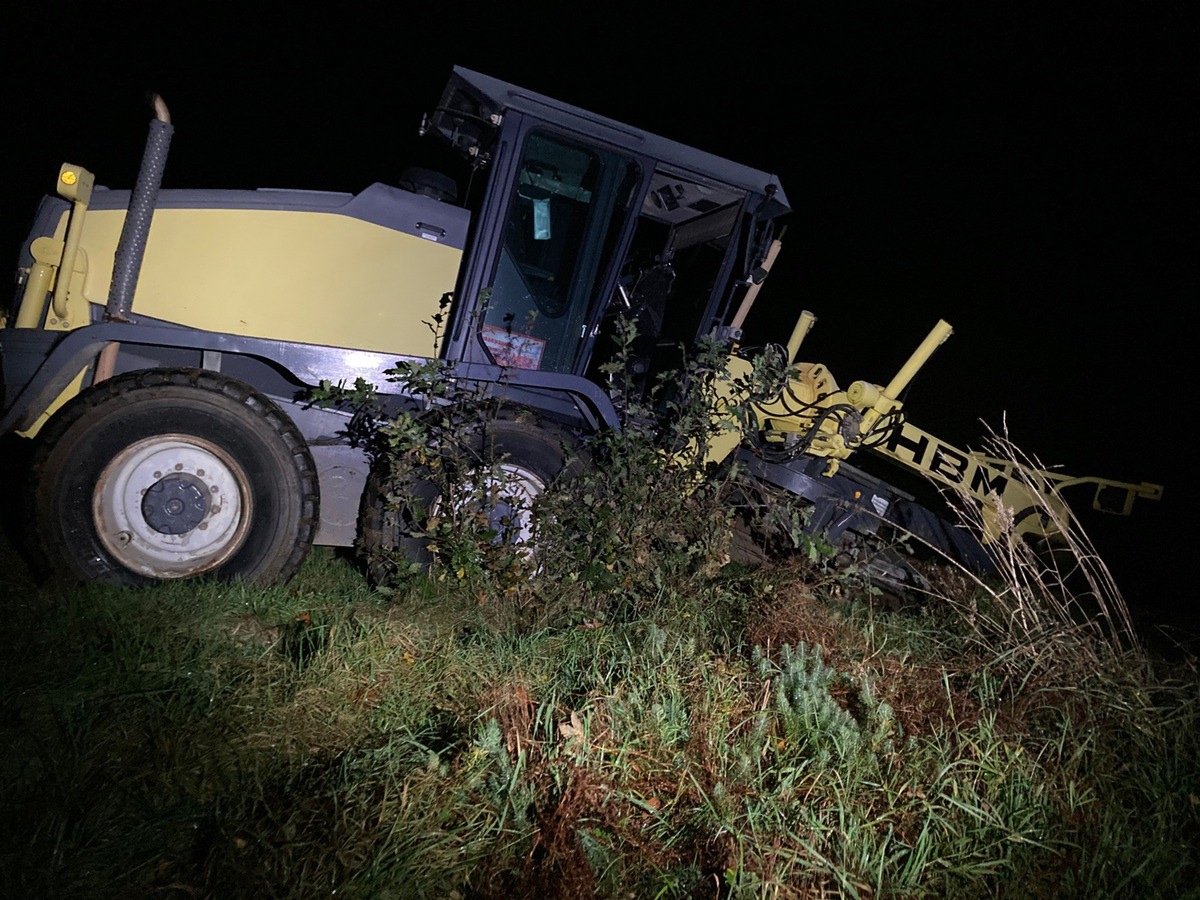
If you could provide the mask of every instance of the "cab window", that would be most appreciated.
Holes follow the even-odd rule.
[[[590,309],[599,296],[599,287],[611,265],[617,236],[629,216],[639,177],[638,165],[627,157],[571,141],[545,131],[535,130],[525,140],[504,226],[503,243],[481,323],[482,338],[497,364],[566,373],[574,370],[586,333]]]

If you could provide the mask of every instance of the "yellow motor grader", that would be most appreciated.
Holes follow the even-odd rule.
[[[307,402],[315,386],[369,382],[389,412],[421,409],[426,400],[386,377],[399,364],[440,360],[451,378],[523,412],[491,424],[486,444],[518,491],[533,498],[563,470],[570,439],[627,426],[602,372],[612,357],[613,332],[622,317],[636,321],[640,332],[627,377],[645,382],[679,362],[679,352],[709,335],[729,346],[730,386],[752,366],[739,347],[743,324],[779,249],[780,221],[791,209],[777,177],[457,66],[420,132],[447,152],[448,170],[409,169],[394,184],[374,183],[355,194],[301,190],[186,190],[161,187],[174,127],[165,103],[157,101],[138,178],[131,189],[104,188],[82,165],[62,165],[55,194],[43,198],[17,262],[17,289],[0,328],[3,398],[0,431],[34,441],[25,507],[34,556],[57,576],[133,584],[206,575],[268,583],[293,576],[312,545],[348,546],[386,537],[362,522],[371,458],[349,435],[349,413]],[[957,559],[979,558],[979,543],[888,483],[845,462],[861,449],[881,454],[978,499],[993,512],[989,527],[1052,538],[1063,520],[1062,488],[1091,482],[1099,506],[1128,514],[1135,497],[1158,498],[1160,486],[1061,476],[958,449],[905,421],[899,394],[951,328],[941,322],[887,386],[858,380],[843,390],[822,365],[795,361],[813,316],[804,312],[785,350],[790,375],[776,398],[751,400],[731,386],[720,396],[721,415],[747,411],[707,449],[712,461],[741,458],[759,479],[811,502],[813,527],[832,541],[894,527],[906,528]]]

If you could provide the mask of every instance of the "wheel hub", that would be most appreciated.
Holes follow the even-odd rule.
[[[141,511],[148,525],[160,534],[173,535],[183,534],[197,527],[209,512],[208,489],[204,482],[189,473],[169,475],[148,488],[142,500]]]

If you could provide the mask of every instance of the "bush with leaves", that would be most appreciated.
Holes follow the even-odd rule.
[[[714,579],[731,560],[745,561],[740,552],[750,517],[745,498],[762,495],[750,475],[734,460],[714,462],[707,458],[709,446],[734,425],[714,401],[720,395],[745,393],[751,386],[730,384],[727,347],[713,339],[701,339],[680,370],[665,371],[645,382],[630,377],[628,362],[636,335],[635,324],[622,321],[615,330],[616,354],[601,368],[626,427],[600,434],[589,443],[590,465],[578,476],[547,495],[542,505],[539,554],[546,572],[558,580],[579,581],[594,591],[637,602],[685,592],[689,584]],[[809,514],[797,498],[786,498],[774,507],[778,520],[788,522],[791,546],[816,547],[803,530]]]
[[[385,587],[430,568],[438,578],[488,578],[510,591],[540,574],[547,583],[582,585],[592,600],[643,599],[678,593],[686,581],[713,578],[734,556],[745,562],[749,528],[776,534],[788,547],[802,547],[815,560],[828,552],[804,531],[809,513],[801,500],[790,497],[765,498],[761,487],[735,461],[712,463],[705,458],[711,442],[733,427],[738,407],[722,408],[717,396],[750,396],[770,390],[771,366],[758,365],[743,383],[733,383],[727,367],[728,348],[713,339],[701,339],[681,368],[638,380],[630,375],[637,324],[621,319],[615,328],[616,349],[610,361],[600,367],[625,427],[596,434],[562,436],[568,458],[562,478],[534,498],[513,488],[505,457],[486,453],[486,435],[498,420],[537,423],[536,413],[505,406],[484,386],[457,378],[452,362],[401,363],[387,373],[401,396],[413,399],[398,414],[384,415],[375,389],[359,381],[352,390],[323,384],[313,399],[353,410],[354,437],[366,445],[375,461],[364,503],[364,529],[359,548],[376,583]]]

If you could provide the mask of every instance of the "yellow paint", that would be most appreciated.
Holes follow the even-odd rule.
[[[461,259],[460,250],[336,213],[246,209],[159,209],[155,213],[131,312],[202,329],[258,337],[410,355],[433,356],[437,353],[433,335],[423,324],[437,313],[442,295],[453,290]],[[83,242],[89,252],[86,273],[73,279],[71,287],[93,304],[107,303],[114,255],[125,211],[91,210],[87,214]]]
[[[413,356],[436,356],[439,350],[431,330],[422,323],[433,321],[443,295],[453,290],[461,260],[461,250],[339,214],[279,210],[159,210],[155,213],[132,307],[134,313],[204,330]],[[45,314],[44,329],[62,332],[90,324],[92,306],[107,303],[116,248],[126,211],[88,209],[79,197],[90,194],[91,173],[62,168],[60,193],[75,201],[73,217],[64,212],[52,237],[38,239],[33,248],[34,260],[16,325],[37,328]],[[32,438],[55,411],[83,388],[85,368],[22,435]],[[69,279],[60,270],[68,259],[73,263]]]
[[[27,277],[16,321],[16,328],[37,328],[45,313],[50,291],[54,290],[65,247],[64,241],[67,230],[69,215],[64,211],[59,220],[52,237],[39,237],[31,242],[30,251],[34,260]],[[86,311],[86,302],[80,298],[76,303],[81,303]],[[68,312],[73,306],[68,294]]]

